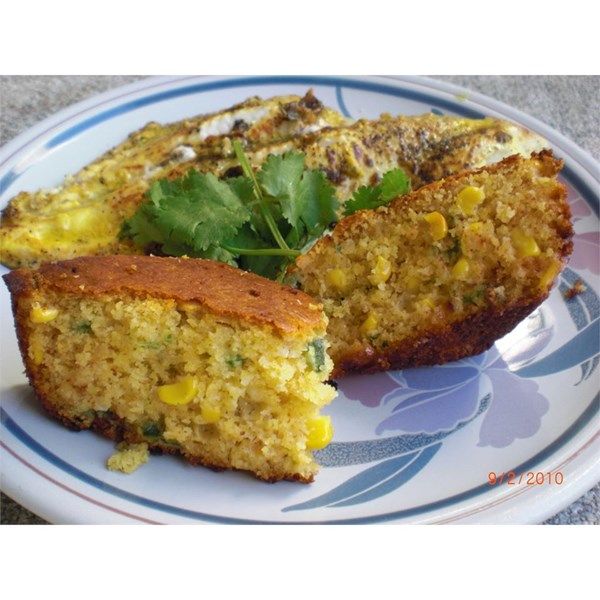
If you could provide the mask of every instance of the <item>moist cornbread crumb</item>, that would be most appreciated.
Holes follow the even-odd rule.
[[[333,367],[324,337],[327,323],[321,305],[303,293],[220,263],[205,260],[128,256],[82,258],[44,265],[38,270],[19,269],[5,276],[12,298],[18,338],[29,378],[44,407],[68,425],[80,429],[93,428],[114,439],[147,444],[151,449],[183,454],[189,461],[219,469],[240,468],[268,481],[283,479],[311,482],[318,468],[312,453],[331,439],[330,421],[318,412],[335,397],[335,389],[326,383]]]
[[[149,456],[148,447],[146,443],[129,444],[125,442],[122,442],[117,445],[117,451],[107,459],[107,466],[109,470],[118,471],[129,474],[133,472],[148,461]]]
[[[546,299],[553,282],[572,250],[572,228],[565,188],[555,177],[563,164],[546,151],[527,159],[514,156],[494,165],[441,180],[398,199],[375,211],[361,211],[339,222],[330,236],[321,239],[308,253],[298,258],[290,275],[304,291],[321,300],[330,319],[328,330],[335,377],[351,371],[372,371],[442,363],[483,352]]]

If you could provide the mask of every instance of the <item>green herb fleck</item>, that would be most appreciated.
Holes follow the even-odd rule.
[[[310,367],[317,372],[321,372],[325,366],[325,359],[326,355],[325,350],[325,342],[323,338],[318,338],[308,343],[307,349],[307,361]]]
[[[159,350],[162,346],[162,342],[154,340],[147,340],[149,341],[144,341],[140,343],[141,347],[146,349],[153,350]]]
[[[242,366],[243,366],[244,363],[246,359],[240,355],[239,354],[227,358],[225,362],[232,369],[238,368]]]
[[[152,421],[148,421],[150,422],[145,423],[142,428],[142,432],[145,437],[152,438],[158,438],[162,433],[162,428],[159,423]]]
[[[92,424],[96,416],[96,411],[92,410],[93,409],[89,409],[81,413],[78,417],[78,421],[87,427],[91,427]]]
[[[139,345],[143,348],[151,350],[160,350],[171,343],[173,340],[173,334],[166,334],[162,339],[148,340],[142,341]]]
[[[87,334],[91,334],[92,332],[91,321],[87,320],[83,320],[77,323],[72,326],[72,330],[78,333]]]
[[[463,302],[467,304],[480,304],[484,298],[485,288],[484,286],[480,286],[473,291],[463,295]]]
[[[458,238],[451,238],[451,244],[446,251],[449,261],[453,262],[457,259],[460,252],[460,242]]]
[[[97,410],[95,415],[99,418],[104,419],[111,421],[113,421],[117,420],[117,416],[113,411],[109,409],[110,410]]]

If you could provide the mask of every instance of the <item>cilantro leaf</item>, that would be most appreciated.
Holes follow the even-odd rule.
[[[323,172],[315,170],[304,171],[299,187],[299,194],[302,199],[302,212],[300,216],[310,236],[320,236],[329,225],[337,220],[337,212],[339,204],[333,187]]]
[[[270,155],[262,166],[257,175],[257,179],[266,194],[277,200],[280,206],[281,212],[291,227],[297,227],[301,215],[303,211],[306,198],[299,193],[300,184],[304,169],[305,159],[303,154],[296,152],[289,152],[282,155]]]
[[[147,203],[142,205],[134,215],[128,220],[124,222],[121,230],[120,237],[123,238],[130,237],[137,246],[144,249],[155,244],[161,244],[165,242],[161,228],[155,224],[155,212],[151,203]]]
[[[210,248],[235,235],[240,227],[250,218],[249,211],[243,202],[227,183],[220,182],[213,174],[201,174],[191,169],[183,178],[173,181],[160,181],[152,185],[148,193],[149,202],[145,203],[132,218],[126,222],[125,231],[139,245],[143,247],[150,243],[161,244],[165,252],[173,254],[188,248],[196,253],[206,251]]]
[[[192,251],[184,253],[188,256],[195,258],[203,258],[223,262],[235,267],[238,267],[237,259],[237,255],[228,251],[220,246],[213,245],[203,251]]]
[[[270,206],[265,200],[263,191],[261,187],[239,140],[234,140],[232,145],[241,167],[244,174],[252,183],[253,194],[258,204],[258,210],[262,219],[269,230],[273,238],[280,248],[285,250],[289,250],[280,230],[277,225]]]
[[[384,203],[381,199],[381,194],[378,187],[362,186],[356,190],[353,195],[346,203],[344,209],[344,215],[348,216],[360,210],[367,209],[373,209],[379,207]]]
[[[262,239],[269,239],[270,235],[270,229],[264,218],[259,205],[254,194],[254,188],[252,180],[246,177],[242,176],[240,177],[232,178],[225,180],[235,194],[239,197],[246,206],[250,212],[250,228],[254,231],[254,235]]]
[[[241,199],[244,204],[248,206],[253,202],[254,198],[252,181],[243,176],[233,178],[229,178],[224,181],[231,189],[236,196]]]
[[[168,239],[173,242],[187,244],[198,250],[206,250],[213,244],[218,243],[234,235],[242,224],[249,219],[248,211],[240,199],[226,183],[221,182],[212,174],[203,175],[191,169],[178,186],[174,185],[172,190],[161,199],[160,216],[163,226],[169,230]]]
[[[402,169],[397,168],[385,173],[379,185],[381,192],[381,197],[384,202],[388,202],[393,199],[409,192],[411,188],[411,183],[410,179]]]
[[[388,203],[395,198],[409,192],[411,184],[410,179],[403,170],[398,168],[385,173],[381,181],[375,187],[364,186],[360,187],[353,195],[351,199],[346,203],[345,208],[344,215],[348,216],[359,210],[368,209],[375,209]]]

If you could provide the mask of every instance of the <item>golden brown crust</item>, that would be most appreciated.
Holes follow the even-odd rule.
[[[549,294],[545,294],[520,305],[514,305],[503,309],[493,308],[471,315],[464,319],[404,340],[383,350],[377,350],[369,346],[365,347],[358,346],[354,352],[349,352],[336,362],[332,376],[336,378],[351,373],[371,373],[381,371],[442,364],[477,355],[489,349],[495,341],[508,333],[543,302]]]
[[[41,400],[41,395],[37,392],[43,388],[44,379],[39,369],[30,358],[29,353],[29,338],[28,315],[26,311],[25,303],[19,301],[28,292],[19,284],[17,284],[17,278],[12,280],[17,287],[14,291],[9,283],[8,278],[12,273],[3,276],[11,293],[12,312],[14,317],[14,322],[18,345],[23,360],[26,375],[32,387]],[[50,402],[41,402],[45,406]]]
[[[37,270],[19,269],[3,276],[14,300],[25,295],[31,295],[37,288],[84,297],[96,297],[106,295],[122,295],[132,297],[155,297],[197,304],[213,314],[238,319],[262,326],[268,325],[280,334],[292,334],[324,325],[321,305],[305,293],[219,262],[197,259],[118,255],[112,256],[83,257],[61,262],[44,264]]]

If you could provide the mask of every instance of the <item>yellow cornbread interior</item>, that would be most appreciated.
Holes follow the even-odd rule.
[[[62,416],[88,427],[96,417],[124,419],[131,434],[127,440],[169,447],[209,466],[250,470],[263,479],[296,478],[309,481],[318,469],[311,452],[328,443],[332,435],[327,417],[319,416],[320,409],[335,397],[334,387],[325,384],[333,367],[324,343],[325,324],[283,337],[269,327],[261,327],[203,312],[200,306],[159,299],[77,298],[73,296],[36,292],[36,298],[26,298],[24,310],[29,312],[27,353],[36,373],[36,386]],[[41,312],[54,315],[51,320],[39,320]]]
[[[448,181],[439,187],[425,188],[405,202],[401,200],[377,211],[360,213],[339,225],[330,239],[324,240],[298,261],[294,276],[303,290],[322,301],[329,320],[328,333],[334,362],[367,346],[382,350],[442,325],[462,320],[475,313],[494,307],[506,307],[531,301],[545,295],[562,267],[561,256],[564,241],[558,233],[567,220],[561,212],[562,190],[552,173],[544,173],[544,164],[530,160],[511,168],[492,173],[486,171],[468,174]]]
[[[109,470],[122,472],[128,474],[133,472],[147,462],[149,458],[148,445],[144,443],[128,444],[123,442],[118,444],[116,452],[107,459],[107,466]]]

